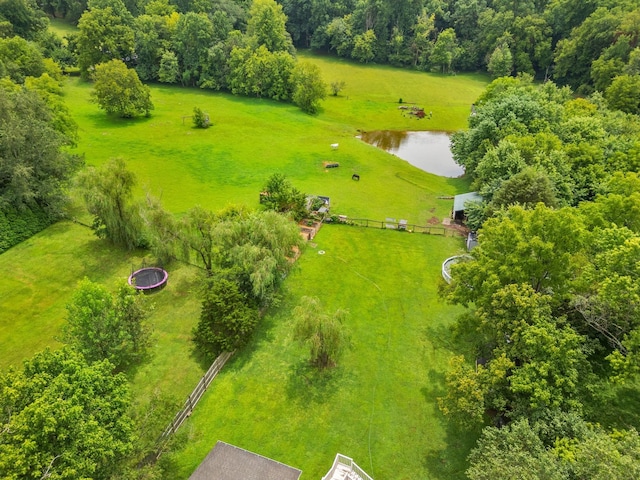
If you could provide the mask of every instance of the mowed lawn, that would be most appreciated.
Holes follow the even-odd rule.
[[[313,57],[329,78],[338,75],[355,88],[355,81],[364,82],[360,69],[366,69],[375,102],[363,94],[327,98],[323,112],[316,116],[306,115],[293,105],[264,100],[243,98],[215,92],[152,84],[151,93],[155,108],[151,117],[128,120],[108,118],[90,99],[91,85],[76,78],[70,80],[66,90],[67,103],[80,126],[80,140],[77,151],[84,154],[89,165],[100,165],[113,157],[122,157],[139,178],[138,196],[148,192],[161,198],[166,207],[179,214],[198,204],[215,210],[233,202],[257,206],[259,193],[272,173],[283,173],[302,191],[331,197],[333,212],[351,216],[378,219],[389,217],[406,219],[411,223],[423,224],[434,215],[441,217],[448,214],[451,203],[438,201],[436,197],[454,194],[466,188],[464,181],[439,177],[425,173],[403,161],[357,139],[358,130],[375,128],[418,129],[439,128],[434,121],[409,119],[402,116],[393,100],[399,94],[388,89],[396,83],[401,90],[416,81],[414,90],[428,97],[445,81],[443,77],[387,68],[354,66],[350,73],[348,64],[319,57]],[[448,78],[453,84],[455,102],[460,108],[455,116],[455,124],[459,129],[465,127],[470,105],[480,93],[486,83],[476,76]],[[192,128],[190,116],[195,105],[209,113],[214,126],[206,130]],[[442,90],[437,108],[448,109],[447,97]],[[339,162],[338,169],[323,169],[323,162]],[[359,173],[360,183],[351,181],[352,173]],[[336,151],[329,146],[335,143],[340,145]]]
[[[465,458],[473,438],[448,438],[444,421],[437,409],[436,398],[443,393],[443,377],[449,355],[447,327],[461,310],[444,304],[437,296],[441,263],[444,257],[461,248],[461,239],[335,225],[324,226],[316,238],[317,246],[308,249],[297,263],[295,271],[286,282],[286,297],[283,305],[266,316],[253,344],[230,361],[215,381],[183,429],[183,446],[163,460],[173,465],[170,478],[186,479],[219,439],[304,470],[302,479],[319,479],[326,474],[337,452],[350,456],[376,479],[443,479],[462,478]],[[302,295],[318,296],[328,311],[345,308],[350,312],[345,324],[352,337],[352,348],[346,352],[338,367],[324,375],[319,375],[307,366],[308,352],[292,339],[292,310]]]
[[[316,238],[318,246],[305,251],[285,285],[288,293],[282,306],[268,313],[253,344],[230,363],[183,430],[190,443],[168,457],[175,479],[187,478],[219,438],[304,469],[303,478],[314,479],[326,473],[337,451],[351,456],[377,478],[456,478],[462,471],[470,440],[448,435],[434,399],[442,390],[442,373],[446,368],[446,326],[459,311],[441,303],[435,294],[441,260],[463,248],[461,239],[327,225]],[[283,173],[302,191],[331,197],[332,212],[355,218],[404,218],[419,225],[448,216],[452,201],[438,198],[467,191],[469,181],[432,176],[355,138],[359,131],[388,128],[454,130],[465,127],[470,105],[486,86],[486,78],[474,76],[446,77],[382,67],[354,65],[338,60],[301,53],[300,57],[319,63],[327,81],[344,80],[347,85],[339,97],[328,97],[319,115],[309,116],[288,104],[166,85],[150,86],[155,108],[151,117],[129,120],[109,118],[90,100],[91,84],[70,77],[65,88],[66,103],[79,125],[78,151],[89,165],[102,165],[111,157],[123,157],[138,179],[137,199],[148,192],[161,198],[167,208],[178,215],[197,205],[214,210],[236,203],[258,207],[258,194],[271,173]],[[93,237],[90,229],[63,221],[0,256],[0,367],[14,366],[46,346],[57,347],[65,310],[77,283],[84,275],[113,289],[139,264],[145,252],[122,252]],[[143,406],[155,392],[182,398],[194,387],[203,370],[193,356],[190,333],[198,318],[195,271],[173,263],[167,288],[150,298],[155,305],[151,318],[156,333],[150,360],[136,371],[131,381],[136,403]],[[330,377],[317,379],[305,368],[304,351],[290,339],[290,312],[301,295],[318,294],[329,309],[349,308],[353,347]],[[431,121],[404,118],[397,107],[400,96],[433,112]],[[196,105],[209,113],[214,125],[208,130],[193,129],[189,117]],[[323,169],[325,161],[340,162],[339,169]],[[351,180],[352,173],[360,174],[360,182]]]
[[[365,131],[388,129],[393,130],[430,130],[451,132],[466,127],[466,120],[470,113],[472,104],[484,89],[490,79],[485,75],[466,74],[458,76],[428,73],[372,64],[358,64],[328,55],[313,54],[307,51],[298,51],[299,60],[312,62],[320,67],[324,81],[328,84],[337,81],[344,81],[345,85],[338,96],[329,95],[323,103],[320,117],[329,119],[336,124],[346,124]],[[399,108],[401,99],[406,107],[415,105],[432,114],[431,118],[418,119],[409,115],[404,116]]]
[[[96,238],[88,227],[64,221],[60,222],[0,255],[0,314],[0,370],[19,366],[22,361],[47,348],[58,348],[61,344],[59,340],[66,313],[66,308],[79,281],[84,278],[104,285],[114,292],[125,281],[133,269],[139,268],[145,252],[123,252]],[[197,322],[199,307],[194,290],[197,286],[196,273],[193,268],[174,263],[170,269],[170,281],[163,291],[148,298],[153,308],[150,321],[153,327],[152,347],[149,360],[135,372],[132,385],[137,403],[145,404],[156,389],[181,399],[188,394],[202,373],[201,366],[192,355],[191,330]]]

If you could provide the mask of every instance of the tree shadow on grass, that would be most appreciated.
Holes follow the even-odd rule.
[[[433,417],[442,427],[445,432],[445,446],[441,448],[435,448],[427,451],[423,461],[426,470],[430,472],[429,479],[447,480],[466,479],[464,473],[468,466],[467,459],[470,451],[475,445],[477,439],[480,434],[481,428],[471,431],[459,427],[441,413],[437,404],[437,398],[445,395],[445,373],[434,370],[430,370],[427,376],[428,382],[421,390],[426,402],[433,407],[434,413]]]
[[[286,394],[288,399],[303,405],[308,405],[312,403],[323,403],[329,399],[334,393],[344,376],[344,370],[339,367],[320,370],[309,363],[307,359],[292,365],[289,372],[289,376],[286,387]]]
[[[434,449],[427,451],[424,457],[424,462],[425,470],[429,471],[429,478],[435,480],[462,480],[466,479],[465,472],[468,467],[468,463],[467,459],[471,450],[475,445],[480,433],[480,429],[471,431],[461,428],[444,418],[440,421],[445,424],[445,447],[440,449]]]
[[[123,118],[113,114],[108,114],[103,110],[101,110],[96,104],[96,111],[87,114],[86,116],[91,122],[96,129],[103,129],[106,133],[106,131],[118,129],[125,129],[135,125],[149,123],[154,121],[153,113],[149,116],[141,115],[129,118]]]

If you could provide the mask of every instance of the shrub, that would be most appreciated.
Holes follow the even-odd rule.
[[[194,107],[193,114],[193,121],[194,127],[199,128],[207,128],[210,126],[210,122],[209,115],[202,110],[198,107]]]

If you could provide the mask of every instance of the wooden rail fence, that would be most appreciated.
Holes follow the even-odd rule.
[[[191,414],[193,410],[212,382],[234,352],[222,352],[214,361],[210,367],[200,380],[192,392],[186,400],[182,409],[176,414],[174,418],[161,435],[158,441],[157,458],[161,457],[164,447],[171,437],[186,420]]]

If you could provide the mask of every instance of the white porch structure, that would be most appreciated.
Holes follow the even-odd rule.
[[[336,456],[332,467],[326,475],[321,480],[374,480],[350,458],[338,453]]]

